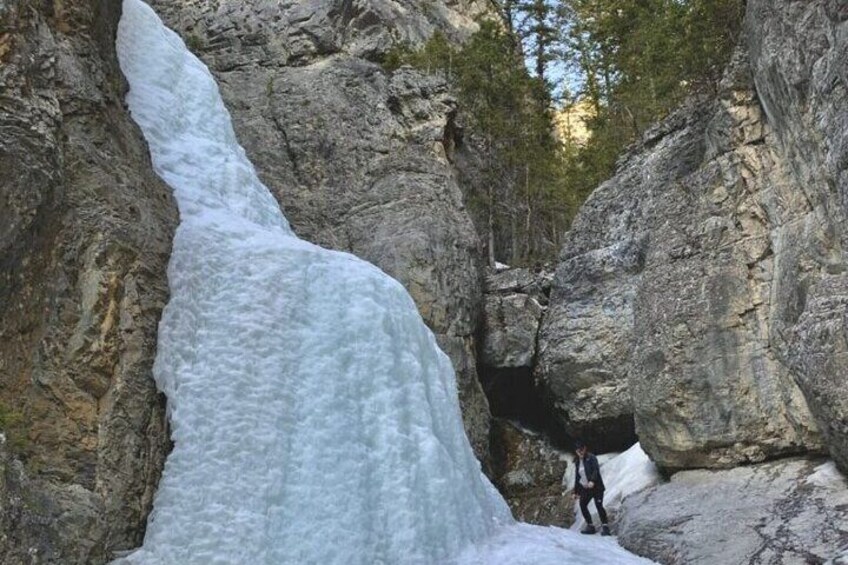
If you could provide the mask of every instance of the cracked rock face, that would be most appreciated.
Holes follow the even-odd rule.
[[[822,563],[837,556],[840,550],[848,545],[848,484],[833,463],[820,460],[791,459],[722,471],[686,471],[675,474],[670,482],[637,493],[625,499],[617,529],[619,542],[629,550],[667,565],[710,564],[763,564],[784,565],[806,563]]]
[[[163,406],[151,378],[159,315],[167,297],[166,268],[177,213],[168,188],[152,172],[145,143],[122,104],[125,86],[115,55],[114,36],[121,4],[72,0],[56,5],[13,0],[0,6],[0,236],[0,413],[6,439],[0,450],[0,563],[95,563],[104,561],[113,549],[133,547],[140,542],[168,445]]]
[[[543,271],[533,273],[523,267],[497,272],[490,270],[485,278],[485,291],[481,332],[480,377],[494,416],[518,419],[526,424],[539,428],[545,427],[544,416],[538,390],[532,373],[536,358],[536,346],[539,327],[548,299],[551,275]]]
[[[622,162],[615,177],[598,188],[583,207],[564,246],[540,340],[539,378],[546,384],[557,413],[564,425],[588,436],[628,432],[608,424],[633,416],[642,447],[664,468],[726,467],[794,453],[820,452],[827,447],[843,469],[848,458],[846,336],[845,214],[848,191],[848,108],[846,11],[838,2],[749,1],[743,44],[734,56],[715,100],[695,100],[645,135],[642,143]]]
[[[157,0],[152,3],[184,36],[189,47],[199,50],[219,73],[256,66],[271,68],[286,66],[302,66],[320,61],[331,55],[343,53],[354,58],[376,60],[394,45],[418,45],[424,42],[437,30],[451,40],[461,41],[477,30],[476,17],[490,13],[491,8],[485,0],[437,0],[425,3],[414,0],[286,0],[278,2],[227,0]]]
[[[848,51],[848,4],[835,0],[802,3],[757,1],[749,4],[750,37],[748,41],[757,94],[783,150],[783,158],[798,198],[804,200],[805,214],[787,217],[777,234],[779,247],[786,258],[778,271],[778,296],[781,306],[769,336],[805,396],[832,455],[844,472],[848,472],[848,283],[846,252],[848,248]]]
[[[488,458],[489,408],[477,378],[474,337],[482,293],[478,239],[464,206],[453,156],[459,138],[454,121],[457,109],[443,82],[408,68],[387,74],[376,62],[389,48],[400,43],[420,44],[437,29],[457,41],[477,29],[473,18],[488,9],[483,1],[419,2],[393,1],[291,1],[272,4],[252,0],[212,2],[157,0],[151,4],[164,19],[208,65],[218,81],[239,139],[263,181],[278,199],[298,236],[325,246],[353,253],[375,264],[404,284],[455,366],[466,429],[479,458]]]

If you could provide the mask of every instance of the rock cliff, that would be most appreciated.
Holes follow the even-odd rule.
[[[12,0],[0,6],[0,196],[0,426],[5,437],[0,446],[0,560],[4,563],[100,563],[114,550],[139,544],[168,445],[163,403],[150,379],[159,316],[167,296],[165,270],[177,214],[168,188],[153,174],[144,142],[122,104],[126,87],[115,57],[114,38],[120,3],[79,1],[51,3]]]
[[[548,424],[533,374],[533,367],[536,361],[537,338],[540,324],[548,302],[552,274],[541,270],[535,273],[523,268],[516,268],[497,271],[491,270],[486,274],[479,348],[480,377],[494,416],[518,420],[539,430],[545,429]]]
[[[392,44],[419,44],[437,29],[459,41],[475,29],[474,18],[490,9],[483,0],[293,2],[154,0],[153,5],[215,72],[242,144],[302,237],[367,258],[404,283],[458,370],[466,427],[479,456],[488,459],[490,414],[475,362],[500,414],[582,436],[600,450],[627,446],[638,434],[646,451],[664,468],[729,467],[797,453],[828,453],[848,471],[848,278],[845,251],[848,181],[848,8],[841,0],[748,0],[745,36],[716,94],[697,98],[654,129],[621,161],[617,174],[592,194],[568,235],[553,285],[522,270],[490,275],[484,301],[478,242],[461,197],[463,172],[456,151],[463,142],[455,103],[443,82],[408,68],[388,73],[378,63]],[[151,171],[146,147],[123,106],[124,84],[113,52],[119,2],[72,0],[53,4],[16,0],[0,5],[0,429],[0,562],[102,563],[113,551],[138,545],[168,445],[163,403],[150,378],[159,315],[167,297],[165,270],[177,215],[169,191]],[[722,508],[705,509],[697,518],[653,510],[685,488],[695,506],[699,490],[685,481],[738,492],[768,476],[759,513],[801,508],[783,522],[812,532],[802,494],[840,520],[845,511],[816,501],[832,486],[808,485],[810,463],[793,461],[716,475],[682,475],[644,496],[645,521],[632,512],[622,533],[639,551],[672,560],[686,553],[661,533],[670,527],[695,532],[711,530]],[[498,421],[494,475],[518,514],[531,521],[556,522],[565,510],[557,481],[565,463],[546,441]],[[821,545],[846,533],[831,527],[804,538]],[[536,381],[543,385],[547,408],[540,406]],[[783,527],[768,518],[757,532]],[[485,326],[477,343],[478,319],[484,308]]]
[[[848,199],[848,24],[845,3],[823,0],[809,2],[750,0],[742,42],[716,95],[698,98],[646,134],[642,142],[619,165],[616,175],[597,189],[584,206],[568,236],[554,282],[550,306],[541,331],[537,374],[554,400],[554,410],[564,424],[581,433],[620,437],[629,436],[631,415],[645,451],[664,468],[727,467],[790,454],[828,450],[844,469],[848,469],[846,338],[845,212]]]
[[[0,125],[5,133],[0,143],[0,310],[3,316],[0,345],[0,427],[5,439],[0,447],[1,551],[2,562],[102,562],[115,550],[138,545],[168,445],[163,400],[150,380],[158,317],[167,298],[166,266],[177,213],[168,188],[152,173],[145,146],[122,103],[126,87],[115,60],[114,39],[121,3],[74,1],[51,5],[19,0],[0,7]],[[443,347],[456,363],[468,432],[480,457],[488,458],[490,412],[476,376],[475,340],[481,296],[478,241],[463,205],[453,157],[461,138],[456,105],[443,82],[406,68],[388,74],[377,64],[389,47],[421,43],[437,29],[458,42],[477,29],[473,19],[491,8],[483,1],[447,0],[422,6],[412,2],[300,2],[287,4],[159,2],[156,6],[217,75],[243,144],[301,235],[328,246],[348,250],[374,262],[406,284]]]
[[[373,263],[405,285],[456,368],[467,431],[480,459],[488,459],[489,408],[477,378],[475,341],[481,292],[479,242],[463,203],[452,154],[460,139],[455,122],[457,108],[444,82],[407,68],[388,74],[378,63],[388,49],[399,44],[421,45],[436,29],[458,41],[477,29],[473,19],[490,8],[483,1],[417,2],[386,0],[363,2],[309,0],[271,5],[266,2],[227,0],[213,3],[189,0],[155,0],[152,5],[209,67],[217,79],[240,140],[263,181],[278,198],[297,235],[328,247],[349,251]]]
[[[848,5],[838,0],[825,0],[811,3],[783,2],[771,3],[760,0],[750,3],[748,10],[748,43],[756,90],[764,111],[777,136],[782,158],[799,198],[806,199],[805,214],[787,217],[775,234],[787,258],[779,272],[782,305],[770,335],[805,396],[830,451],[844,472],[848,472],[848,324],[848,276],[846,269],[848,194],[848,19]]]

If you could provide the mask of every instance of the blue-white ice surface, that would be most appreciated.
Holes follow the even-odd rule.
[[[149,144],[155,170],[173,189],[181,213],[168,272],[171,296],[161,322],[154,374],[158,386],[167,396],[174,448],[167,460],[142,548],[125,558],[125,562],[151,564],[413,564],[453,562],[463,564],[641,563],[606,539],[583,539],[569,531],[515,524],[504,501],[481,473],[463,430],[453,370],[402,286],[375,267],[348,254],[326,250],[297,238],[236,140],[228,115],[211,74],[141,0],[124,0],[117,44],[120,64],[130,84],[128,105]]]

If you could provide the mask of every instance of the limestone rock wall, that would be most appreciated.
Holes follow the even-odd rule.
[[[139,544],[168,445],[163,405],[151,378],[159,315],[167,297],[166,266],[177,213],[168,188],[153,174],[144,142],[123,105],[125,85],[115,57],[114,34],[120,14],[118,2],[73,0],[61,4],[16,0],[0,5],[0,268],[0,417],[6,440],[0,448],[0,560],[4,563],[100,563],[114,550]]]
[[[781,159],[796,198],[803,201],[803,214],[777,216],[782,222],[772,231],[776,246],[782,253],[774,290],[779,304],[768,336],[805,396],[831,454],[844,471],[848,473],[848,281],[846,251],[848,247],[848,79],[848,5],[837,0],[824,0],[808,3],[782,1],[774,3],[757,0],[748,5],[748,44],[758,98],[776,137]]]
[[[452,155],[461,139],[455,119],[458,110],[444,82],[408,68],[389,74],[376,63],[393,45],[423,43],[436,29],[458,41],[476,29],[474,18],[490,8],[483,1],[413,2],[387,0],[362,2],[301,0],[293,2],[158,0],[151,3],[163,18],[208,65],[218,81],[239,138],[262,179],[279,200],[297,235],[325,246],[351,252],[375,264],[404,284],[457,370],[466,428],[478,457],[488,459],[489,409],[477,377],[475,340],[481,297],[480,244],[462,199]]]
[[[848,106],[847,89],[848,12],[843,3],[820,0],[809,2],[749,0],[744,40],[728,69],[717,96],[696,99],[646,134],[641,144],[620,162],[616,176],[599,187],[585,204],[566,240],[540,338],[537,375],[551,394],[553,410],[565,426],[598,440],[627,434],[626,421],[632,416],[644,449],[664,468],[725,467],[790,454],[828,450],[845,469],[848,437],[846,402],[846,294],[845,217],[848,192]]]
[[[548,302],[552,274],[544,270],[533,272],[524,268],[498,270],[489,269],[486,276],[479,344],[480,378],[494,416],[518,420],[541,431],[548,426],[539,391],[532,372],[536,361],[538,330]]]
[[[697,98],[651,131],[586,203],[567,238],[548,301],[547,283],[519,270],[490,277],[484,302],[479,243],[462,200],[462,184],[475,177],[457,118],[458,108],[443,82],[411,69],[386,72],[378,63],[392,45],[421,43],[437,29],[458,42],[475,29],[474,18],[491,9],[484,0],[248,1],[154,0],[154,7],[216,74],[242,144],[301,237],[367,258],[404,283],[457,368],[468,436],[522,517],[547,524],[561,516],[560,459],[544,440],[504,422],[497,423],[494,461],[489,460],[490,412],[478,375],[496,392],[520,390],[500,384],[517,376],[533,394],[520,410],[539,410],[537,424],[587,439],[597,451],[626,447],[638,434],[646,451],[664,468],[727,467],[791,454],[829,451],[843,470],[848,469],[848,297],[845,248],[848,178],[848,7],[839,0],[748,0],[746,33],[716,97]],[[0,6],[0,486],[0,562],[96,563],[139,543],[168,445],[163,403],[150,378],[158,318],[168,295],[165,271],[177,213],[168,188],[152,174],[145,145],[122,104],[125,87],[113,52],[119,1],[74,0],[58,3],[12,0]],[[537,405],[537,383],[542,384],[546,406]]]

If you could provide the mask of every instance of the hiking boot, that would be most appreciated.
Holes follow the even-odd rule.
[[[596,533],[596,529],[593,524],[588,524],[581,530],[581,534],[586,534],[590,535]]]
[[[611,536],[611,533],[608,525],[604,523],[601,527],[601,536]]]

